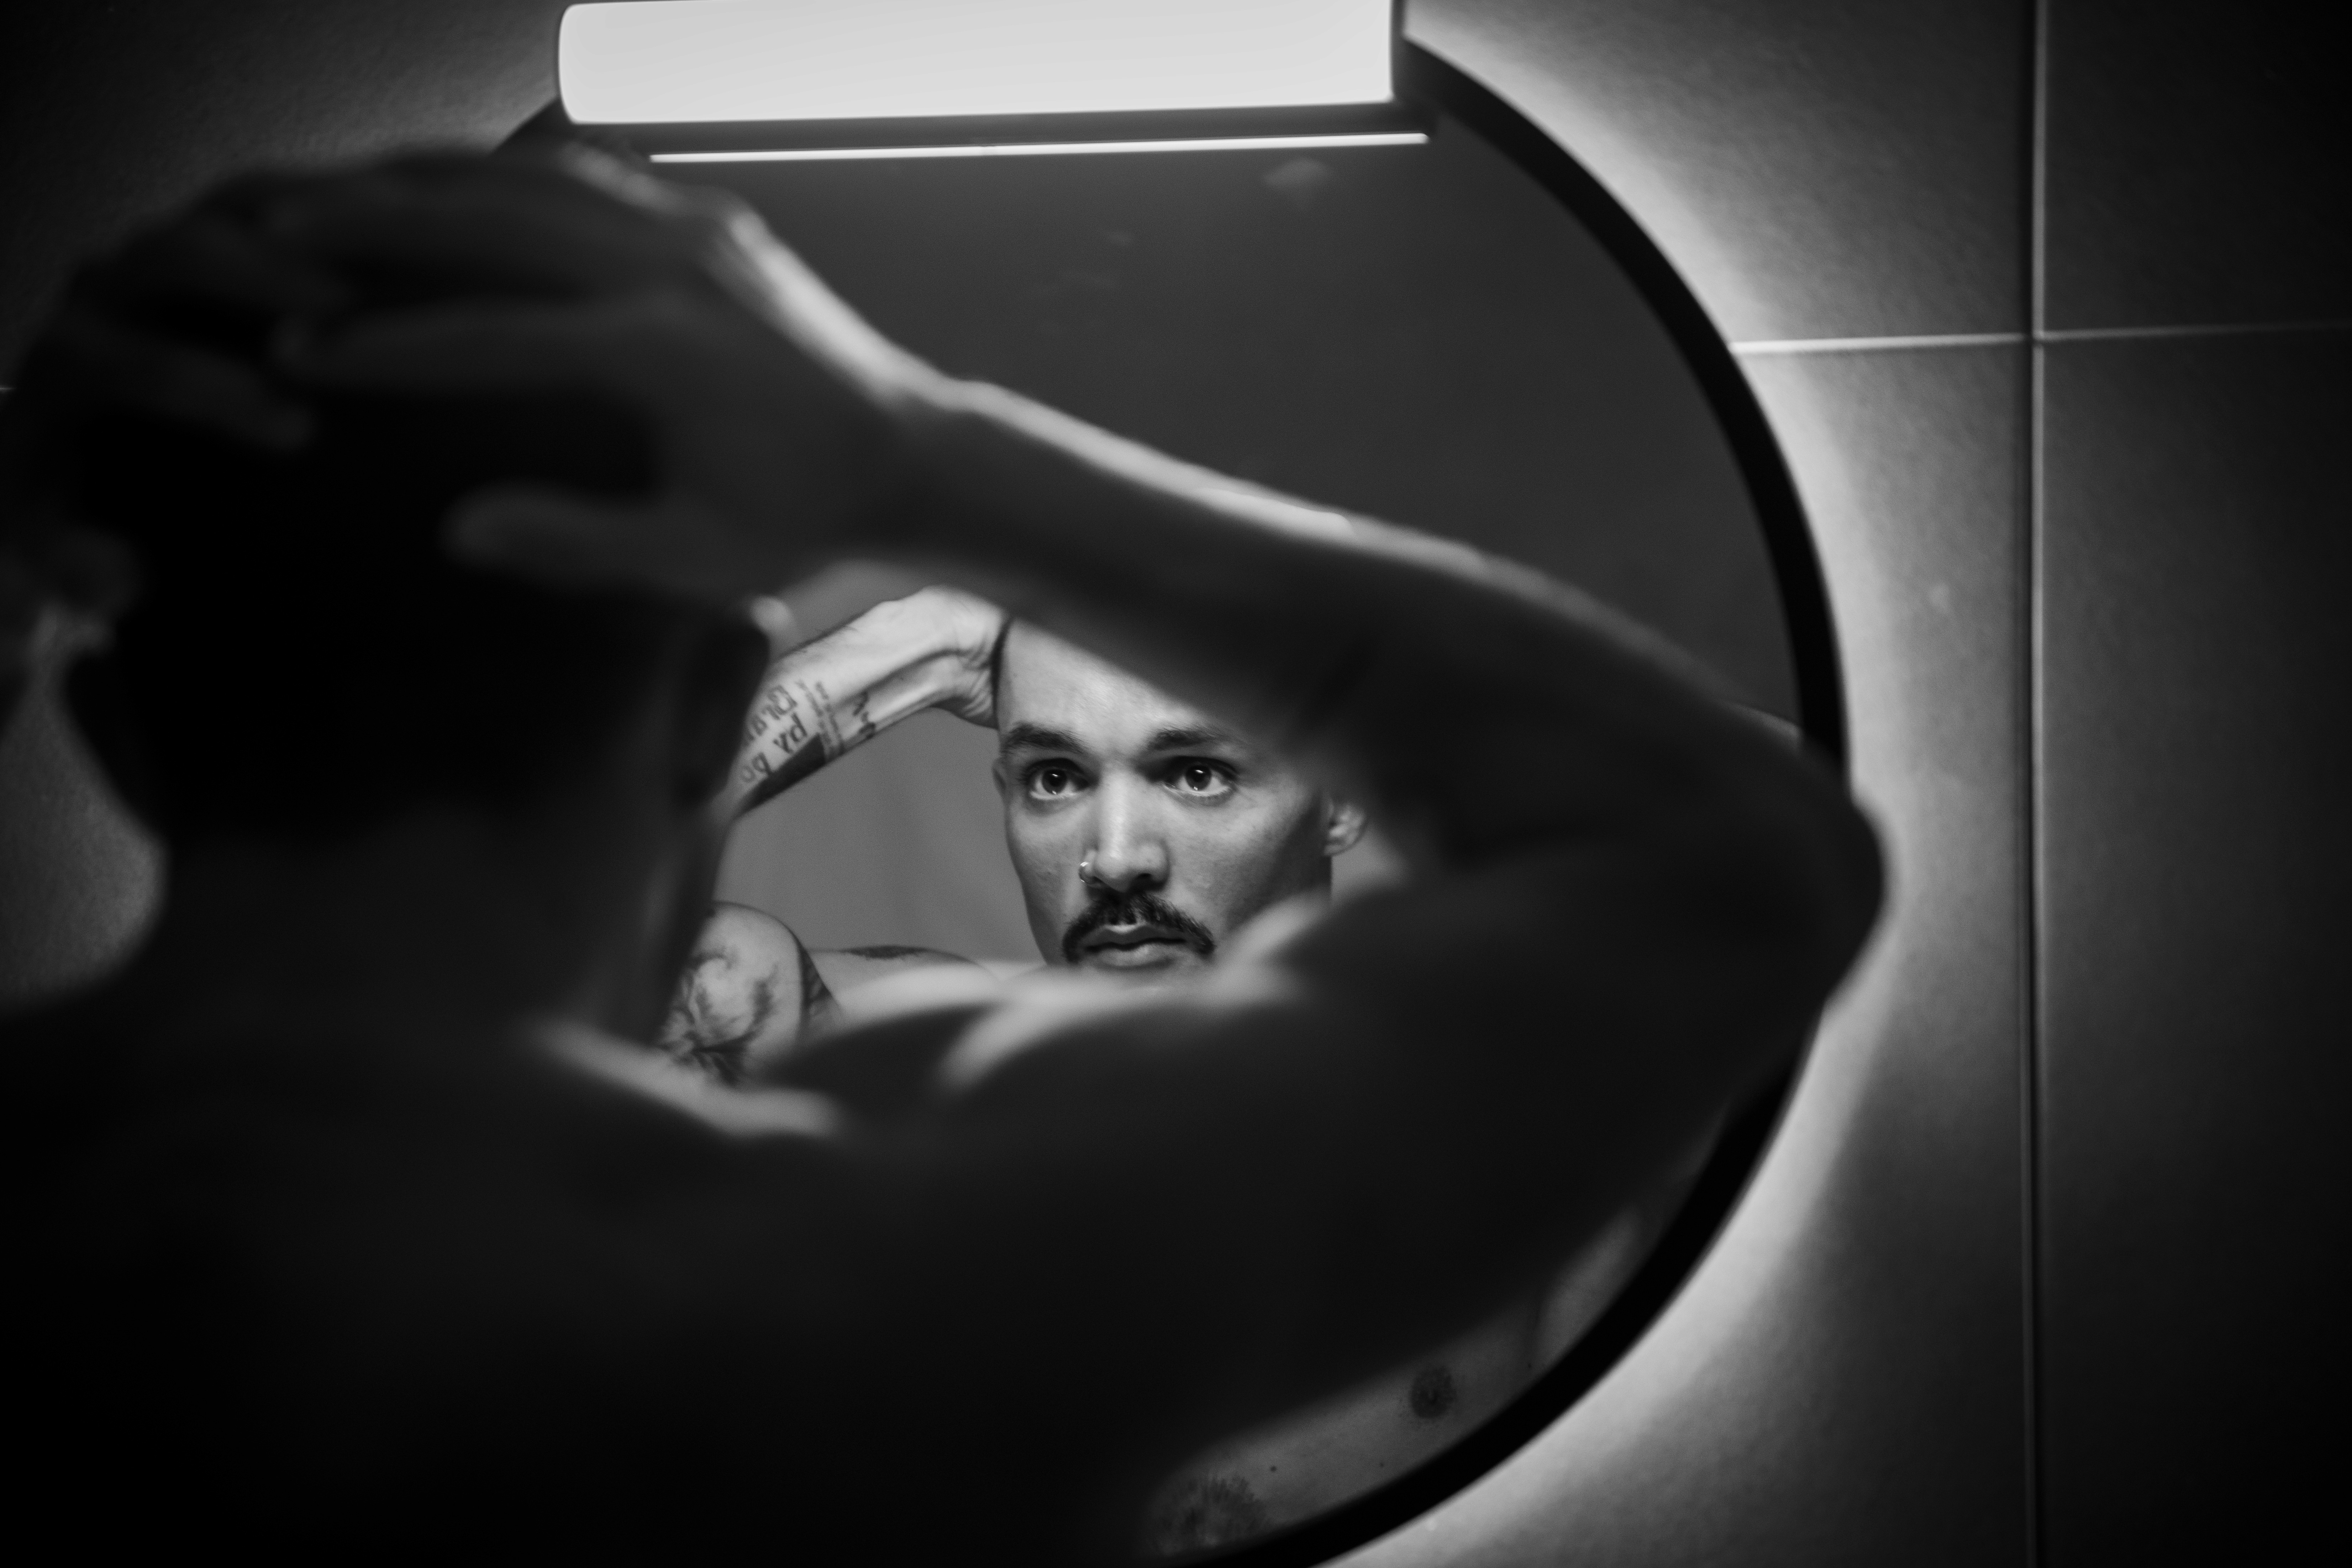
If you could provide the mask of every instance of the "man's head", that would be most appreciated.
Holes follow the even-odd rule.
[[[995,701],[1001,752],[995,767],[1010,847],[1040,952],[1048,959],[1143,983],[1178,979],[1201,969],[1238,928],[1270,907],[1300,894],[1328,895],[1330,858],[1356,843],[1365,824],[1359,809],[1328,796],[1283,759],[1155,688],[1035,628],[1016,624],[1004,641]]]
[[[655,479],[650,435],[620,408],[585,397],[425,398],[288,389],[310,405],[314,430],[296,450],[275,450],[142,410],[124,397],[58,398],[41,493],[61,517],[127,545],[139,585],[105,649],[71,674],[73,709],[123,795],[184,854],[226,840],[318,854],[424,813],[470,814],[493,839],[509,826],[547,820],[546,801],[630,773],[606,766],[628,735],[640,754],[632,777],[675,798],[644,802],[633,851],[644,861],[669,854],[723,774],[765,646],[749,622],[640,593],[558,591],[463,565],[447,555],[443,527],[455,501],[487,486],[526,482],[611,495],[647,490]],[[194,276],[182,297],[166,289],[125,316],[135,331],[240,363],[282,385],[268,347],[285,321],[204,297]],[[342,278],[350,314],[500,294],[484,281],[380,273]],[[43,398],[45,368],[37,352],[19,396]]]

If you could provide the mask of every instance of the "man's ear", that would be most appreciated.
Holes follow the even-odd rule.
[[[1328,857],[1335,857],[1353,847],[1361,838],[1369,823],[1364,810],[1353,802],[1338,796],[1327,797],[1327,822],[1323,852]]]
[[[715,796],[725,783],[741,743],[745,718],[771,658],[768,637],[747,617],[714,618],[692,630],[678,666],[673,770],[678,801],[698,805]]]

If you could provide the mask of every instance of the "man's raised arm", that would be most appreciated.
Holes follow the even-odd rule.
[[[743,742],[719,804],[730,817],[752,810],[902,720],[936,707],[983,726],[992,721],[992,666],[1007,621],[1002,612],[966,595],[932,586],[876,605],[850,622],[773,658],[746,721]]]

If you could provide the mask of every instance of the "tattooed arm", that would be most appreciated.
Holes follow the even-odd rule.
[[[992,666],[1007,619],[991,605],[954,590],[928,587],[904,598],[882,603],[837,629],[775,657],[747,719],[742,743],[719,805],[730,819],[769,801],[882,731],[926,709],[939,708],[979,724],[992,721]],[[858,991],[911,969],[969,963],[955,955],[919,947],[863,948],[816,953],[772,915],[738,904],[719,903],[703,927],[656,1043],[672,1058],[723,1083],[740,1083],[774,1068],[814,1031],[856,1015]]]
[[[953,953],[917,946],[868,946],[822,952],[811,951],[788,926],[764,911],[735,903],[717,903],[698,936],[655,1044],[678,1064],[727,1085],[755,1082],[777,1071],[813,1035],[835,1025],[860,1021],[878,993],[873,988],[914,971],[950,966],[978,979],[988,971]]]
[[[986,602],[947,588],[926,588],[902,599],[885,602],[831,633],[780,655],[772,663],[746,722],[743,743],[720,805],[731,817],[756,807],[894,724],[926,709],[938,708],[981,725],[992,722],[992,667],[1007,618]]]

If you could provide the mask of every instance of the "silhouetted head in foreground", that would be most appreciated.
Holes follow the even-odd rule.
[[[184,858],[232,847],[287,860],[331,855],[425,816],[470,821],[484,842],[541,829],[589,793],[638,788],[646,834],[593,833],[580,809],[570,814],[587,847],[658,860],[675,888],[642,893],[624,886],[647,870],[615,868],[607,890],[680,910],[675,919],[647,917],[642,961],[655,996],[601,1021],[640,1031],[667,984],[717,840],[697,810],[722,775],[765,646],[748,622],[642,592],[560,590],[457,562],[444,542],[453,503],[488,486],[532,483],[608,496],[648,490],[656,475],[650,439],[634,417],[592,397],[432,398],[326,392],[310,395],[315,428],[299,448],[278,452],[126,409],[98,406],[77,417],[50,456],[55,500],[66,515],[129,544],[139,584],[108,646],[69,676],[71,706],[121,795]],[[278,321],[213,312],[144,324],[261,364]],[[383,273],[347,278],[354,315],[489,292],[473,283]]]

